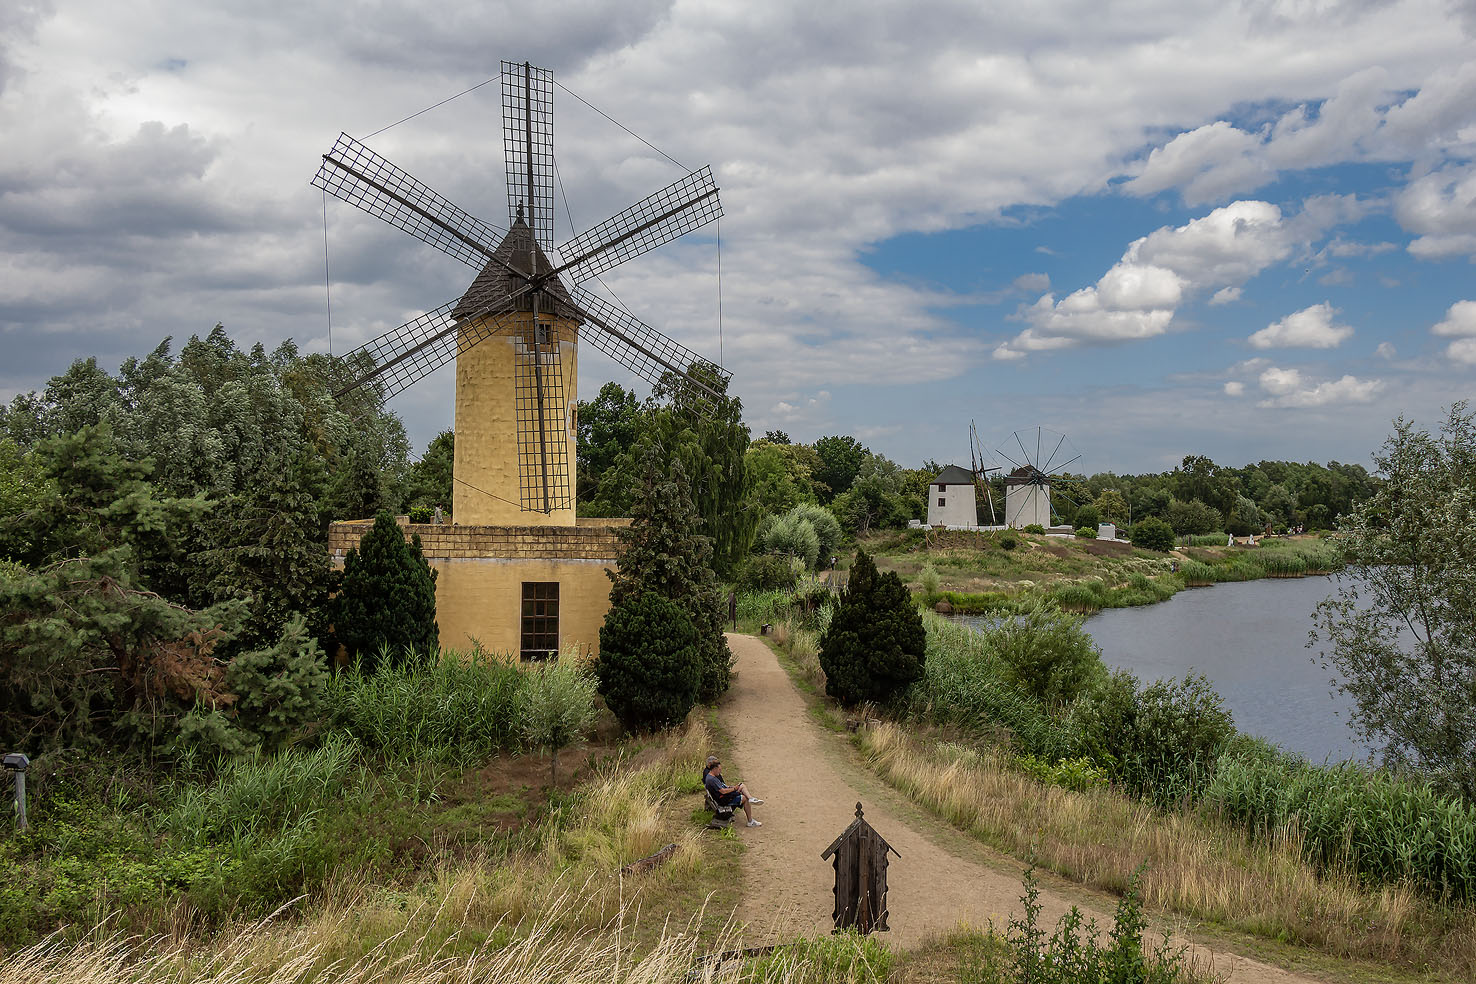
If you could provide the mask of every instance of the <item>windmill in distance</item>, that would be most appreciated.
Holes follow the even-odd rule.
[[[1036,426],[1033,432],[1017,431],[1012,434],[1010,450],[995,449],[1014,468],[1005,478],[1005,521],[1008,526],[1018,529],[1034,524],[1051,527],[1051,500],[1053,480],[1063,473],[1064,469],[1082,457],[1064,434]],[[1066,495],[1057,490],[1061,497],[1071,501]]]
[[[587,341],[648,384],[679,379],[697,407],[721,399],[730,375],[584,285],[591,279],[720,217],[722,209],[710,166],[696,170],[556,248],[553,243],[553,76],[548,70],[506,61],[502,63],[503,129],[510,228],[505,231],[466,212],[354,138],[342,133],[322,162],[312,184],[479,270],[465,294],[365,344],[346,357],[358,373],[346,389],[371,386],[380,400],[390,398],[453,359],[457,361],[453,514],[461,524],[573,525],[578,343]]]

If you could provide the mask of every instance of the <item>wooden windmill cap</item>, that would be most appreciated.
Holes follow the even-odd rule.
[[[532,291],[509,301],[512,294],[525,286],[525,282],[506,267],[532,274],[553,269],[553,265],[539,246],[530,227],[520,213],[509,231],[450,314],[453,319],[501,314],[512,310],[532,312]],[[539,305],[539,313],[579,323],[586,321],[585,314],[572,299],[559,278],[555,276],[543,284]]]

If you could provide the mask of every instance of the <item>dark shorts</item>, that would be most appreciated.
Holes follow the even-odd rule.
[[[735,790],[726,794],[719,795],[716,800],[720,806],[738,806],[742,804],[743,794]]]

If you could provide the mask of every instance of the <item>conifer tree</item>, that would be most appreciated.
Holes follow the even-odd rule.
[[[696,644],[702,668],[697,699],[710,703],[727,690],[733,658],[723,633],[723,591],[712,566],[712,540],[698,532],[702,522],[693,502],[684,467],[680,461],[663,462],[656,445],[647,445],[642,451],[640,488],[635,500],[630,526],[620,531],[621,549],[618,570],[612,572],[611,606],[621,605],[643,593],[654,592],[676,603],[690,617],[697,634]]]
[[[599,693],[625,729],[636,733],[680,724],[695,703],[702,677],[697,630],[682,607],[653,590],[629,596],[612,605],[600,630],[600,658],[595,667]]]
[[[384,512],[377,516],[373,527],[345,559],[341,594],[336,598],[334,626],[337,640],[345,646],[351,659],[358,658],[366,672],[375,670],[382,651],[393,661],[423,658],[438,648],[438,632],[435,620],[435,574],[423,557],[419,535],[408,544],[391,514]]]
[[[821,641],[820,663],[826,677],[826,692],[847,706],[862,702],[888,703],[898,697],[914,682],[922,677],[927,642],[921,616],[909,593],[895,572],[879,573],[872,559],[863,551],[859,551],[844,594]]]

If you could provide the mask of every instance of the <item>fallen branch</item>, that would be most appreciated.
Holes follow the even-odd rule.
[[[669,843],[654,854],[630,863],[622,867],[621,872],[625,874],[643,873],[661,865],[672,858],[677,850],[677,844]]]

